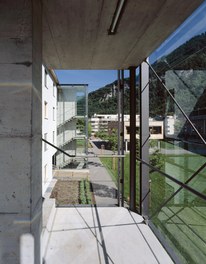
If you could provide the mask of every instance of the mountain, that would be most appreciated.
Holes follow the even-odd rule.
[[[206,33],[194,37],[176,49],[172,52],[153,63],[152,66],[165,83],[175,98],[181,105],[186,112],[189,113],[194,110],[194,111],[201,107],[201,110],[206,104],[205,94],[206,84]],[[99,114],[117,114],[117,94],[116,92],[117,80],[107,85],[88,94],[89,116],[90,118],[94,113]],[[165,113],[170,114],[176,113],[175,107],[170,97],[160,82],[150,70],[150,116],[165,115]],[[124,109],[125,114],[129,113],[129,80],[125,79]],[[138,92],[138,82],[139,76],[137,76],[137,97],[136,95],[137,110],[139,105]]]
[[[114,81],[114,82],[107,85],[93,92],[89,93],[88,98],[88,103],[89,117],[90,117],[96,113],[97,114],[116,114],[117,112],[117,81]],[[129,89],[127,88],[126,87],[124,96],[125,100],[125,112],[129,114]]]

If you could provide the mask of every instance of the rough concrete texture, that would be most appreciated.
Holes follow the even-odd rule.
[[[43,47],[44,49],[44,60],[48,66],[55,69],[127,69],[132,66],[138,65],[154,51],[200,4],[204,0],[190,0],[184,1],[168,0],[126,1],[125,7],[119,20],[116,34],[109,35],[108,30],[112,21],[118,1],[103,0],[99,1],[84,0],[66,1],[53,0],[51,1],[43,1],[44,15],[43,19],[44,29]]]
[[[26,234],[30,234],[34,241],[33,246],[33,254],[35,257],[35,264],[40,263],[40,249],[41,215],[42,200],[41,195],[41,66],[42,62],[41,41],[42,30],[41,23],[41,1],[19,1],[3,1],[0,5],[1,12],[0,43],[0,88],[1,92],[0,101],[0,110],[1,114],[0,127],[0,140],[1,150],[0,157],[1,161],[0,210],[0,263],[3,264],[23,263],[19,252],[24,252],[22,238]]]

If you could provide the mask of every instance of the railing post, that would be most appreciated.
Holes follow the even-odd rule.
[[[135,211],[136,211],[136,67],[130,67],[129,72],[130,70],[130,210]]]
[[[124,155],[124,70],[121,70],[121,154]],[[121,206],[124,207],[124,157],[122,157],[121,160],[121,191],[122,197],[121,202]]]
[[[143,62],[140,66],[140,158],[146,162],[149,163],[149,139],[150,135],[149,130],[149,67],[147,63]],[[146,164],[142,163],[140,163],[140,214],[144,216],[146,218],[148,218],[149,210],[149,168]]]
[[[118,104],[118,155],[120,155],[121,151],[120,153],[121,144],[120,140],[121,126],[120,118],[121,110],[121,100],[120,83],[120,70],[117,71],[118,77],[118,87],[117,96],[118,100],[117,98]],[[120,206],[121,195],[120,186],[121,170],[121,159],[122,158],[118,157],[118,198],[117,196],[118,200],[118,206]]]

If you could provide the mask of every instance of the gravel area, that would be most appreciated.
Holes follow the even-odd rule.
[[[51,198],[55,198],[56,200],[56,205],[60,206],[67,205],[75,204],[79,204],[79,181],[69,180],[65,179],[63,180],[58,180],[51,194]]]

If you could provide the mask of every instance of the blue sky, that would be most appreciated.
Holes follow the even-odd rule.
[[[166,41],[162,43],[162,45],[153,52],[150,57],[150,62],[152,63],[163,56],[168,54],[194,36],[206,31],[206,1],[204,1],[202,5],[177,29]],[[106,85],[107,84],[111,83],[117,79],[117,70],[57,70],[56,73],[60,83],[65,84],[89,84],[89,92],[93,91]],[[125,77],[128,77],[128,71],[125,71]]]
[[[59,71],[55,71],[59,80],[61,84],[65,83],[70,84],[88,84],[89,86],[89,92],[97,89],[106,85],[107,84],[111,83],[117,79],[117,71],[115,70],[57,70]]]
[[[172,34],[152,53],[150,57],[150,61],[151,63],[162,57],[164,55],[166,55],[170,53],[178,47],[193,37],[200,34],[204,32],[206,32],[206,1],[204,1],[200,6],[191,16],[187,18],[179,28]]]

